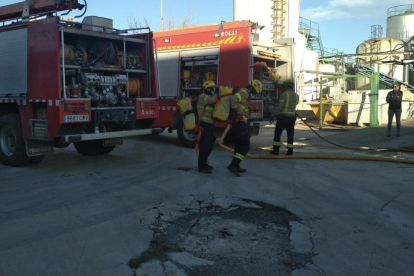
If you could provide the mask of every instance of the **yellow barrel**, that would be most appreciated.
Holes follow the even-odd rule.
[[[184,83],[188,84],[189,82],[190,84],[191,75],[191,71],[189,70],[184,70],[183,73],[183,79]]]

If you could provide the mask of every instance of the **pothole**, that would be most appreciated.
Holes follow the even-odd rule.
[[[198,209],[192,204],[186,208],[180,207],[185,211],[173,219],[164,212],[160,212],[151,228],[155,233],[149,249],[137,258],[130,260],[129,264],[137,276],[142,275],[185,275],[210,276],[271,275],[290,275],[294,270],[304,268],[312,262],[313,252],[311,247],[307,250],[295,250],[295,246],[291,243],[292,223],[301,222],[297,216],[285,209],[260,202],[255,202],[248,200],[239,200],[237,204],[222,206],[218,205],[212,201],[208,203],[198,200]],[[310,245],[309,235],[305,238]]]

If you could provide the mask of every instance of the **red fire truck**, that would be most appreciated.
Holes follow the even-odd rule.
[[[256,41],[255,31],[261,26],[249,21],[234,21],[211,25],[191,27],[182,29],[154,32],[156,52],[156,58],[158,62],[159,87],[161,100],[159,101],[160,115],[154,122],[153,127],[167,128],[171,131],[176,128],[179,139],[186,147],[194,147],[196,136],[195,130],[184,130],[181,115],[176,111],[177,101],[187,96],[193,98],[194,111],[197,97],[201,92],[201,86],[204,80],[212,80],[219,86],[230,85],[236,89],[245,87],[251,79],[260,79],[264,85],[264,90],[262,94],[253,96],[250,105],[249,127],[251,135],[258,135],[261,122],[269,119],[275,106],[273,99],[277,98],[279,75],[278,69],[287,70],[287,62],[281,60],[279,55],[274,52],[278,51],[273,45],[265,46]],[[217,122],[215,127],[226,127],[226,122]]]
[[[135,30],[135,33],[113,29],[111,20],[97,17],[85,17],[81,23],[61,20],[56,12],[87,9],[77,0],[43,0],[29,1],[0,7],[0,160],[4,165],[17,166],[39,162],[56,147],[65,147],[73,143],[77,151],[84,155],[95,155],[106,154],[112,151],[116,145],[121,144],[123,137],[153,133],[161,130],[153,127],[160,115],[159,100],[154,62],[152,33],[147,29]]]

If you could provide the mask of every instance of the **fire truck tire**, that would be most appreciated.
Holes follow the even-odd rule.
[[[111,146],[109,147],[104,147],[102,154],[108,154],[114,150],[115,148],[115,146]]]
[[[25,142],[22,135],[22,128],[19,114],[7,114],[0,117],[0,160],[4,165],[9,166],[17,167],[26,165],[30,163],[30,158],[27,156]]]
[[[113,151],[115,147],[115,146],[108,147],[104,147],[102,143],[102,140],[93,140],[89,141],[86,141],[73,143],[75,148],[81,155],[92,156],[107,154]]]
[[[197,133],[194,131],[188,131],[184,129],[184,126],[182,118],[178,119],[177,130],[178,137],[183,146],[189,148],[195,148],[197,137]]]
[[[32,164],[36,164],[41,162],[45,157],[45,155],[40,155],[38,156],[30,157],[30,163]]]

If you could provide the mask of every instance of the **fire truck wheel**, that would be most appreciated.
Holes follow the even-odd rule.
[[[178,137],[183,146],[187,147],[188,148],[195,148],[196,141],[197,137],[197,133],[194,131],[188,131],[184,129],[184,126],[182,118],[178,119],[177,130]]]
[[[36,164],[41,162],[45,157],[45,155],[42,155],[38,156],[30,157],[30,163],[32,164]]]
[[[108,147],[104,147],[102,143],[102,140],[93,140],[89,141],[79,142],[74,143],[74,146],[77,151],[82,155],[90,156],[94,156],[98,155],[107,154],[114,150],[115,146]]]
[[[22,134],[22,128],[20,118],[18,114],[8,114],[0,117],[0,159],[3,164],[7,166],[21,166],[26,165],[30,163],[30,158],[27,156],[25,143]]]

